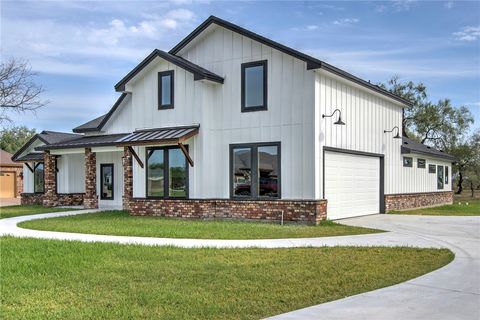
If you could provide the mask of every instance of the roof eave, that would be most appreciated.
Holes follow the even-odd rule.
[[[439,158],[452,161],[455,162],[459,161],[458,160],[456,157],[448,154],[442,155],[434,153],[412,149],[408,147],[402,146],[401,149],[401,153],[404,154],[411,154],[411,153],[424,155],[429,156],[435,158]]]

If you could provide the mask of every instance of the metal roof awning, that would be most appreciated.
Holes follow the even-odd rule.
[[[142,145],[165,144],[180,144],[186,140],[198,134],[200,125],[195,125],[193,126],[188,126],[164,128],[148,129],[142,130],[138,130],[118,140],[116,144],[118,146],[133,146]]]

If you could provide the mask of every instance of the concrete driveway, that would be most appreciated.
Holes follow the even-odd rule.
[[[401,234],[440,246],[448,248],[455,253],[455,260],[445,267],[428,274],[401,284],[381,289],[288,313],[270,318],[279,320],[294,319],[380,319],[384,320],[391,319],[436,319],[460,319],[471,320],[480,319],[480,217],[445,217],[394,215],[376,215],[338,221],[350,225],[376,228],[391,231],[396,234]]]

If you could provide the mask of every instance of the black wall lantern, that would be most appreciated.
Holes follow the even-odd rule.
[[[396,135],[392,138],[396,139],[400,139],[402,137],[399,134],[399,130],[398,126],[393,127],[391,130],[384,130],[384,133],[390,133],[394,131],[396,128],[397,132]]]
[[[331,117],[338,111],[339,115],[338,120],[333,123],[336,125],[344,125],[346,124],[342,121],[341,116],[341,112],[338,108],[336,109],[335,109],[331,115],[328,115],[322,114],[322,118]]]

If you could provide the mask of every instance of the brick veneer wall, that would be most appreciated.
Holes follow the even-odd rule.
[[[44,189],[43,206],[48,207],[52,207],[57,206],[56,185],[56,160],[55,156],[51,155],[49,151],[44,151]]]
[[[327,207],[327,200],[242,200],[220,199],[157,199],[131,198],[128,205],[130,215],[142,215],[187,218],[199,218],[208,219],[212,218],[254,220],[280,221],[283,210],[284,217],[284,221],[295,222],[301,222],[311,224],[316,224],[321,220],[326,219]]]
[[[92,152],[90,148],[86,148],[85,151],[85,193],[83,203],[85,208],[98,208],[98,199],[96,189],[96,153]]]
[[[84,194],[82,193],[60,193],[58,194],[57,195],[57,205],[62,206],[79,206],[83,204],[84,200]]]
[[[124,147],[123,166],[124,189],[122,201],[124,211],[129,209],[129,201],[133,196],[133,184],[132,155],[128,147]]]
[[[386,211],[411,209],[413,208],[428,207],[454,203],[453,202],[453,191],[447,191],[445,192],[417,193],[405,194],[395,194],[385,195],[385,207]]]
[[[41,205],[43,204],[43,200],[44,194],[42,193],[22,193],[21,196],[21,205]]]

